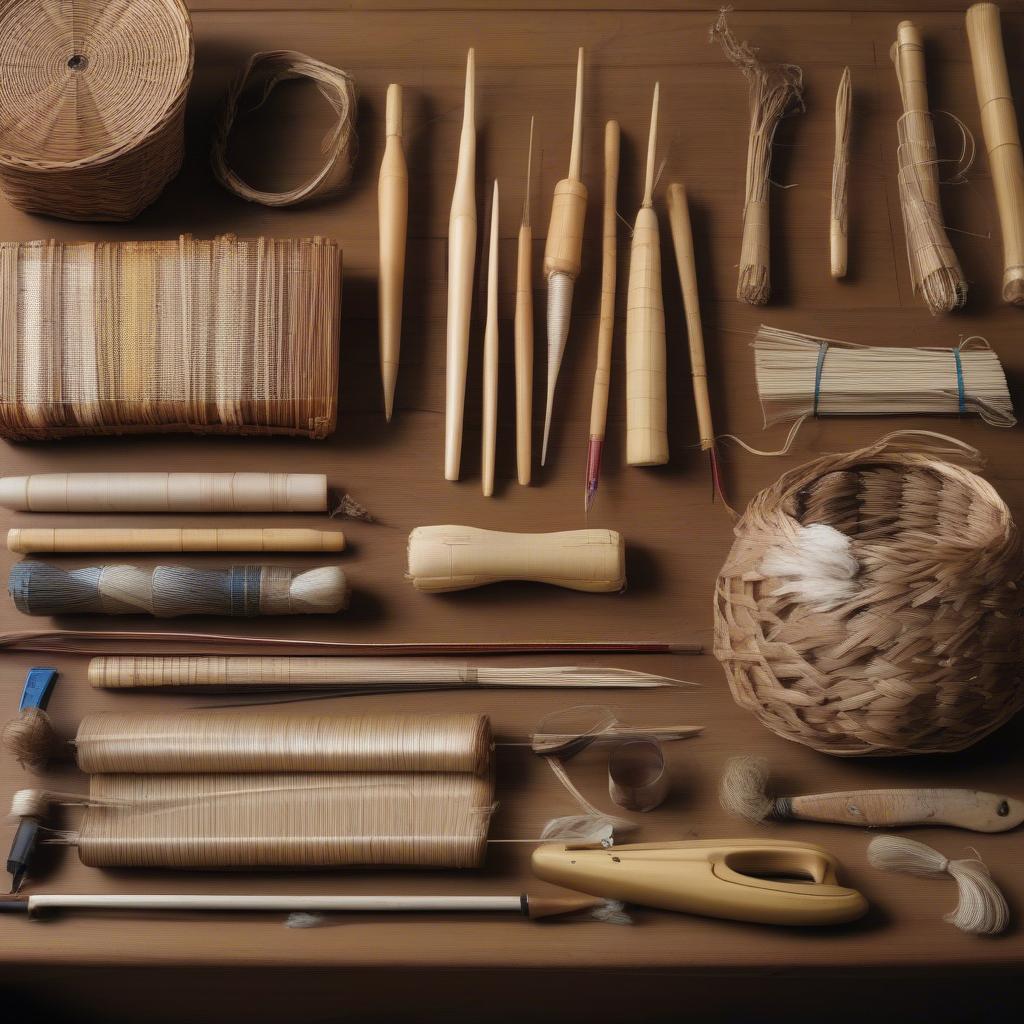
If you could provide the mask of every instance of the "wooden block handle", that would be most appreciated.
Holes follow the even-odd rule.
[[[576,590],[594,592],[617,592],[625,588],[624,544],[620,534],[612,530],[596,529],[540,534],[508,533],[455,525],[417,527],[409,536],[407,576],[418,590],[429,592],[455,591],[507,580],[537,581]]]
[[[17,553],[132,552],[223,552],[258,551],[305,552],[342,551],[346,545],[342,531],[323,531],[308,529],[165,529],[16,528],[8,531],[7,544],[9,550]]]

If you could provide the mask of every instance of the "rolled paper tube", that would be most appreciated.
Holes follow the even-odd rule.
[[[592,592],[618,592],[625,588],[625,547],[621,534],[604,528],[543,534],[508,533],[455,525],[417,527],[409,536],[407,575],[417,589],[426,592],[443,592],[467,589],[501,581],[517,580],[541,582],[570,589]]]
[[[1002,236],[1004,257],[1002,292],[1004,301],[1020,306],[1024,305],[1024,163],[1015,108],[1011,90],[1001,30],[999,8],[993,3],[978,3],[969,8],[966,15],[966,26],[986,148],[988,153]]]
[[[608,767],[608,779],[609,795],[614,803],[626,810],[636,812],[645,812],[655,809],[664,801],[669,789],[664,753],[660,743],[652,739],[638,739],[623,743],[613,748],[609,756]]]
[[[327,511],[328,496],[326,475],[319,474],[262,473],[258,472],[225,473],[58,473],[3,477],[0,481],[0,505],[19,511],[50,512],[322,512]]]
[[[102,714],[83,717],[74,742],[78,766],[85,774],[264,772],[461,772],[482,775],[488,771],[493,746],[489,720],[485,715],[466,713],[451,714],[295,715],[285,712],[188,712],[173,714]]]
[[[124,552],[235,552],[246,551],[315,552],[344,550],[345,540],[342,531],[324,531],[309,529],[160,529],[16,528],[8,531],[7,543],[9,551],[21,553]]]

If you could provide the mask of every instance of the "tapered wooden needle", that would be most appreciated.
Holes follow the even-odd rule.
[[[515,323],[516,425],[517,474],[519,485],[530,485],[532,472],[532,402],[534,355],[534,341],[532,277],[532,229],[530,219],[530,202],[534,125],[535,118],[531,117],[525,193],[522,219],[518,239]]]
[[[493,188],[489,249],[486,318],[483,359],[482,471],[482,490],[485,498],[493,495],[495,468],[498,388],[499,348],[498,299],[499,186],[496,179]]]

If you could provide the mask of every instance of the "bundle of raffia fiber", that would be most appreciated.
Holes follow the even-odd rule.
[[[715,652],[724,667],[735,700],[776,734],[833,755],[906,755],[965,749],[1007,721],[1024,704],[1021,540],[1007,506],[989,484],[968,469],[938,457],[976,451],[910,442],[908,430],[851,453],[824,456],[787,473],[753,500],[735,529],[736,539],[716,585]]]
[[[194,50],[190,18],[182,0],[0,0],[0,185],[10,202],[20,209],[73,220],[130,220],[153,201],[182,166],[184,108],[193,70]]]
[[[0,437],[44,440],[74,435],[175,432],[302,435],[321,439],[334,430],[337,404],[341,276],[341,251],[334,241],[318,237],[307,239],[237,238],[228,234],[209,241],[183,236],[177,240],[112,243],[43,241],[0,243]]]

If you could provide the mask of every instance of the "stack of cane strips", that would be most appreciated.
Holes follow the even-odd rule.
[[[79,767],[90,775],[89,801],[77,832],[58,834],[57,841],[77,846],[83,864],[98,867],[147,867],[208,869],[259,867],[339,867],[356,864],[475,868],[483,859],[493,796],[490,726],[486,716],[471,714],[428,715],[304,716],[242,712],[207,714],[194,712],[174,715],[101,715],[84,718],[74,742]]]
[[[224,236],[206,242],[182,235],[177,241],[107,242],[0,242],[0,437],[47,440],[66,436],[134,432],[183,432],[243,434],[289,434],[323,438],[335,428],[340,314],[341,254],[335,242],[319,237],[297,240]]]

